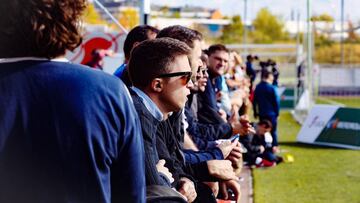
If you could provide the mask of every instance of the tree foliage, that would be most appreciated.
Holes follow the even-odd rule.
[[[89,3],[83,17],[85,23],[92,24],[106,24],[106,22],[102,19],[100,15],[95,8],[94,4],[93,3]]]
[[[122,10],[120,14],[119,19],[120,24],[124,26],[124,28],[128,29],[129,30],[133,28],[138,25],[140,21],[139,16],[139,14],[137,10],[133,8],[127,8],[123,10]]]
[[[315,59],[317,63],[325,63],[340,64],[341,62],[341,46],[339,43],[335,43],[329,46],[323,46],[316,49],[315,55]],[[344,44],[344,63],[347,64],[359,64],[360,62],[360,44],[355,44],[348,43]]]
[[[331,16],[327,14],[323,14],[319,15],[315,15],[311,17],[311,21],[315,21],[330,22],[334,22],[334,18]]]
[[[346,42],[354,43],[358,43],[360,42],[360,38],[359,37],[355,31],[354,27],[351,21],[349,21],[348,24],[348,39],[347,37]]]
[[[238,15],[232,17],[231,22],[229,25],[224,26],[222,35],[220,38],[221,42],[224,43],[239,43],[242,41],[243,31],[243,25],[241,19],[242,18]]]
[[[252,37],[254,42],[261,43],[271,43],[275,41],[287,40],[289,38],[287,33],[284,30],[284,25],[278,17],[274,15],[266,8],[262,8],[257,14],[257,15],[253,22],[254,31],[251,34]]]

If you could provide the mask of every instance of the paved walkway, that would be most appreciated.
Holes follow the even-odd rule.
[[[249,167],[245,166],[244,166],[240,175],[241,179],[240,183],[241,187],[241,193],[242,191],[241,199],[240,203],[253,203],[253,183],[251,170]]]
[[[242,169],[240,176],[241,195],[240,203],[253,203],[253,182],[251,169],[247,166],[244,166]],[[225,200],[218,200],[218,203],[235,203],[235,201]]]

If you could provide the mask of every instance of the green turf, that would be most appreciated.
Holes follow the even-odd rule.
[[[337,103],[342,104],[348,107],[355,107],[360,108],[360,97],[319,97],[317,98],[316,99],[316,103],[321,104],[335,104]]]
[[[358,151],[314,146],[296,143],[296,137],[301,127],[292,119],[290,112],[282,112],[279,121],[279,136],[281,149],[286,151],[295,157],[295,163],[283,163],[275,167],[266,169],[254,169],[254,187],[255,203],[287,203],[300,202],[298,203],[335,202],[351,202],[360,203],[360,152]]]

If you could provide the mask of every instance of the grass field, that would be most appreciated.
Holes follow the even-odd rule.
[[[360,203],[360,151],[321,147],[296,143],[296,137],[301,127],[292,118],[291,114],[287,111],[282,111],[279,120],[279,137],[281,149],[287,153],[292,154],[295,158],[294,163],[283,163],[273,168],[263,169],[255,169],[253,173],[254,175],[254,187],[255,203],[294,203],[292,202],[306,203],[329,202]],[[360,98],[352,100],[340,98],[325,98],[353,107],[360,107]],[[322,101],[321,103],[327,103]]]
[[[356,107],[360,108],[360,97],[317,97],[316,99],[316,103],[321,104],[334,104],[339,103],[337,104],[342,104],[348,107]]]

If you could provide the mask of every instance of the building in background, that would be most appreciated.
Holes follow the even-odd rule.
[[[224,17],[219,10],[215,9],[210,9],[202,7],[196,6],[173,7],[153,5],[151,7],[151,18],[150,23],[151,25],[160,29],[172,25],[180,25],[199,30],[200,31],[212,37],[217,37],[221,35],[223,26],[230,24],[230,20]]]

